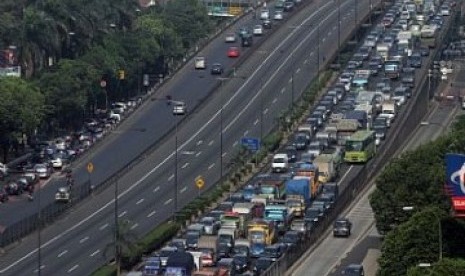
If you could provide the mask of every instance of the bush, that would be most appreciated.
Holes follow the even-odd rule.
[[[117,274],[116,267],[115,265],[106,265],[101,267],[92,273],[92,276],[113,276]]]
[[[149,254],[155,250],[159,248],[180,230],[180,225],[176,223],[170,222],[165,222],[157,227],[146,235],[140,240],[139,244],[141,247],[143,254]]]
[[[280,143],[282,139],[282,133],[278,132],[274,132],[266,136],[263,140],[263,144],[265,149],[268,151],[272,152],[278,149]]]

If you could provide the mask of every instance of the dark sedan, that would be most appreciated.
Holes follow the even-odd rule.
[[[223,69],[224,71],[223,66],[219,63],[214,63],[211,68],[211,74],[214,75],[219,75],[223,74]]]

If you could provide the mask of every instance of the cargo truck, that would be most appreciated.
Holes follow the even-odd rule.
[[[312,198],[316,197],[320,191],[321,188],[318,179],[319,172],[318,171],[318,167],[312,164],[304,163],[303,163],[299,165],[299,166],[295,171],[293,179],[301,179],[306,178],[310,181],[311,187],[311,192]]]
[[[264,219],[269,222],[274,222],[278,231],[278,235],[280,233],[284,233],[289,227],[293,217],[292,213],[290,213],[288,208],[287,207],[284,202],[284,204],[268,204],[265,208],[265,212]]]
[[[306,207],[310,205],[312,197],[310,180],[305,177],[302,179],[294,179],[286,181],[286,205],[293,210],[294,215],[298,217],[303,217]]]
[[[194,272],[196,268],[195,262],[192,254],[185,252],[174,252],[169,255],[167,261],[165,271],[165,275],[180,275],[191,276]]]
[[[337,176],[338,175],[337,166],[335,158],[332,154],[322,154],[315,158],[314,163],[318,168],[319,171],[318,180],[322,184],[333,181]]]

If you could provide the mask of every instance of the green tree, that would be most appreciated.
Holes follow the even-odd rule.
[[[408,269],[407,276],[461,276],[465,275],[465,260],[456,258],[452,259],[446,258],[438,262],[430,264],[430,267],[425,267],[413,266]]]
[[[10,77],[0,78],[0,106],[0,134],[0,142],[2,146],[3,162],[5,162],[9,147],[24,135],[22,134],[31,135],[41,122],[44,114],[44,98],[37,87],[20,78]]]
[[[388,233],[382,245],[382,255],[378,261],[380,266],[378,273],[379,276],[401,275],[405,275],[409,267],[414,266],[420,263],[431,263],[438,260],[439,252],[439,227],[438,223],[442,223],[445,214],[441,209],[433,207],[429,207],[416,212],[409,220]]]
[[[69,60],[63,59],[58,64],[55,71],[43,74],[37,82],[46,97],[46,103],[48,107],[48,112],[49,122],[56,121],[60,127],[70,130],[74,128],[79,127],[83,119],[85,108],[88,103],[88,99],[93,87],[97,85],[100,78],[99,72],[91,65],[79,60]]]

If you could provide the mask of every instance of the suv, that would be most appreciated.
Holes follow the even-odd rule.
[[[351,231],[352,223],[346,218],[340,218],[335,221],[333,227],[333,236],[336,237],[349,237],[351,233]]]
[[[287,171],[289,166],[289,162],[288,155],[285,153],[280,153],[274,155],[272,163],[272,171],[275,172],[285,172]]]
[[[363,266],[360,264],[349,264],[349,265],[345,267],[346,268],[342,271],[342,275],[349,276],[365,276]]]

